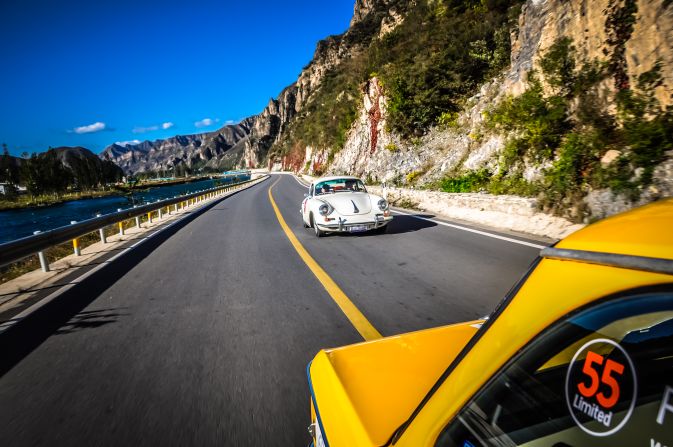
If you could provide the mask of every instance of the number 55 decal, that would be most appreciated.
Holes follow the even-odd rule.
[[[620,393],[619,381],[611,374],[623,375],[624,370],[624,365],[608,358],[605,364],[600,382],[596,366],[602,366],[605,360],[603,356],[588,350],[582,371],[591,379],[589,387],[582,383],[578,384],[578,389],[581,394],[586,397],[592,397],[595,395],[598,402],[603,408],[610,409],[617,403]],[[611,389],[610,397],[606,397],[603,392],[597,393],[601,382],[606,385]]]
[[[608,339],[595,339],[583,345],[575,354],[569,365],[566,377],[566,400],[572,417],[581,429],[592,436],[608,436],[618,431],[626,424],[634,409],[637,391],[637,385],[635,367],[627,352],[617,343]]]

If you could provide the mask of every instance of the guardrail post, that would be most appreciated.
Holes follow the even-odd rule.
[[[42,271],[46,273],[50,271],[49,264],[44,252],[42,251],[37,252]],[[36,235],[42,232],[40,231],[34,231],[33,234]]]
[[[105,228],[100,228],[99,231],[100,238],[102,243],[105,244],[107,243],[105,234],[104,229]],[[96,216],[97,217],[101,217],[102,215],[101,213],[97,213]]]
[[[121,222],[118,222],[119,231],[119,235],[122,236],[124,235],[124,230],[123,221],[119,221]],[[123,210],[120,208],[116,211],[120,212]]]
[[[178,210],[178,203],[174,204],[174,209],[177,214]]]
[[[78,238],[76,238],[72,240],[73,244],[74,254],[77,256],[81,256],[81,250],[79,244]],[[76,221],[71,221],[71,224],[75,224],[78,222]]]
[[[163,208],[159,208],[158,213],[158,219],[161,220],[163,216]]]
[[[140,216],[136,216],[135,219],[136,225],[139,229],[141,227],[140,218]]]
[[[148,219],[148,224],[152,224],[153,220],[152,219],[152,213],[151,211],[147,213]]]

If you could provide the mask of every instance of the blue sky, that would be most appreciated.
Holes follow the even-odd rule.
[[[98,152],[109,144],[120,141],[149,140],[218,129],[226,123],[259,113],[270,99],[295,80],[300,71],[310,60],[318,39],[345,31],[352,15],[354,0],[301,0],[286,2],[258,0],[238,1],[106,1],[38,1],[4,0],[0,4],[0,142],[6,143],[12,154],[44,151],[49,147],[81,145]]]

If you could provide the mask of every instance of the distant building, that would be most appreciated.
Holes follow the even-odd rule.
[[[251,170],[238,170],[236,171],[225,171],[220,175],[224,178],[229,179],[234,182],[250,180],[251,176]]]
[[[12,183],[2,182],[4,183],[0,183],[0,195],[5,195],[9,194],[12,190],[13,188],[14,193],[18,193],[20,194],[28,192],[26,187],[10,184]]]

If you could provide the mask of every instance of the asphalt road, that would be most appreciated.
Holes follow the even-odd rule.
[[[308,444],[309,398],[304,367],[320,348],[355,343],[363,340],[292,247],[281,228],[268,199],[267,189],[278,180],[272,193],[284,217],[302,244],[383,336],[470,319],[488,314],[523,273],[540,250],[398,214],[386,235],[332,236],[318,239],[302,227],[299,208],[304,190],[292,176],[276,176],[191,216],[87,280],[36,315],[0,337],[0,444],[9,446],[100,445],[258,445],[299,446]]]

